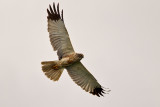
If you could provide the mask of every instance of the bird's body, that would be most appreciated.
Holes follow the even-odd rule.
[[[83,54],[75,53],[71,53],[73,54],[68,55],[57,61],[48,61],[42,62],[43,65],[48,64],[53,64],[54,62],[55,65],[53,67],[54,70],[59,70],[57,69],[65,68],[72,65],[77,62],[78,62],[83,58]]]
[[[53,10],[51,6],[49,6],[50,10],[47,9],[48,15],[48,30],[51,44],[54,50],[57,51],[57,54],[59,58],[59,60],[53,61],[45,61],[41,63],[42,65],[42,69],[46,76],[52,80],[55,81],[59,80],[60,77],[64,69],[65,69],[69,72],[68,73],[75,83],[81,87],[81,88],[90,93],[94,95],[101,96],[99,95],[103,96],[104,90],[94,77],[84,66],[80,61],[84,57],[83,54],[76,53],[74,50],[72,45],[67,31],[64,24],[63,15],[63,11],[62,9],[62,13],[60,16],[59,7],[59,3],[57,6],[57,10],[56,8],[54,2],[53,5]],[[107,90],[108,93],[111,90]]]

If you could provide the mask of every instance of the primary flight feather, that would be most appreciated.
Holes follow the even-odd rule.
[[[56,8],[54,2],[53,5],[53,9],[51,5],[49,5],[49,9],[47,9],[48,17],[47,16],[48,22],[48,30],[51,44],[55,52],[56,51],[59,58],[59,60],[55,61],[45,61],[41,63],[42,65],[42,69],[46,76],[52,80],[54,81],[58,81],[64,69],[66,69],[68,73],[75,83],[78,85],[87,92],[88,92],[94,95],[101,96],[105,93],[103,88],[102,87],[97,81],[94,77],[84,66],[80,61],[83,57],[83,54],[77,53],[74,50],[72,45],[67,31],[64,23],[63,16],[63,9],[60,15],[59,8],[59,3],[57,6],[57,10]],[[108,93],[111,90],[107,90]]]

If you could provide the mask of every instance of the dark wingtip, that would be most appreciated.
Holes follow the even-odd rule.
[[[52,20],[56,21],[60,19],[63,21],[63,12],[60,16],[59,7],[59,2],[57,5],[57,10],[54,2],[53,5],[53,9],[50,4],[49,7],[47,10],[48,15],[47,18]]]
[[[106,94],[104,89],[100,87],[101,88],[96,87],[98,88],[95,88],[93,92],[90,92],[91,94],[96,95],[99,97],[101,96],[105,96],[102,94]],[[107,91],[108,92],[111,90]]]
[[[63,16],[63,8],[61,13],[62,21],[64,21]]]

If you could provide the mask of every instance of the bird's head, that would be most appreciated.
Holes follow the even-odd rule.
[[[80,53],[76,53],[76,56],[78,60],[82,60],[80,59],[84,58],[84,55]]]

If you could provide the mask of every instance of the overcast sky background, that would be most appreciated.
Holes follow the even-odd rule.
[[[160,0],[0,0],[0,51],[0,107],[78,107],[160,107]],[[56,60],[57,58],[56,52],[54,52],[50,44],[49,37],[47,30],[47,14],[46,10],[49,4],[51,4],[55,1],[60,3],[60,9],[64,9],[64,20],[73,45],[76,51],[84,54],[84,58],[82,62],[86,67],[96,78],[101,85],[112,90],[109,95],[100,98],[87,93],[73,82],[65,70],[58,82],[54,82],[48,79],[43,73],[41,69],[41,61]]]

